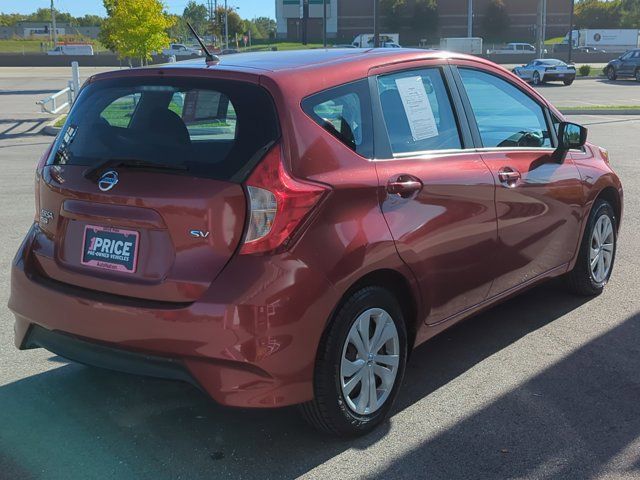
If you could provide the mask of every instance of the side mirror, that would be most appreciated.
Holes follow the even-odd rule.
[[[554,155],[559,161],[563,161],[567,152],[571,149],[580,149],[586,144],[588,130],[584,126],[569,122],[560,122],[558,129],[558,146]]]

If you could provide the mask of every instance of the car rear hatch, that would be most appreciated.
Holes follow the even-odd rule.
[[[96,80],[82,90],[38,178],[37,191],[39,233],[32,248],[38,273],[46,278],[83,288],[129,297],[170,302],[190,302],[199,298],[234,254],[243,240],[248,208],[243,181],[278,138],[277,118],[270,95],[256,84],[237,81],[149,75]]]

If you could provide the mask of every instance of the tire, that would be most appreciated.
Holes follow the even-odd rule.
[[[580,247],[576,263],[572,271],[568,273],[566,279],[569,290],[577,294],[585,296],[593,296],[601,294],[608,281],[613,270],[617,244],[617,220],[611,204],[599,198],[595,203],[590,214]],[[591,247],[594,241],[594,229],[602,225],[600,222],[602,217],[606,217],[610,223],[612,231],[610,236],[611,242],[609,265],[605,272],[596,270],[595,274],[591,266],[592,256]],[[600,248],[600,253],[603,257],[603,264],[606,268],[606,249]]]
[[[634,73],[635,80],[638,82],[640,82],[640,68],[638,69],[636,69]]]
[[[396,397],[404,375],[407,355],[407,336],[405,322],[400,305],[394,295],[384,288],[372,286],[357,291],[346,300],[335,313],[320,343],[316,360],[314,375],[314,399],[300,406],[301,413],[312,426],[323,432],[342,437],[363,435],[371,431],[385,420],[391,409]],[[380,364],[390,372],[395,367],[373,361],[370,354],[366,363],[350,339],[354,327],[357,336],[357,325],[372,325],[367,329],[371,339],[375,338],[376,328],[380,323],[383,334],[389,333],[392,337],[377,352],[383,352],[385,359],[392,360],[394,348],[397,354],[397,365],[392,383],[385,390],[381,375],[375,374],[375,401],[381,404],[358,414],[356,404],[362,393],[366,389],[365,380],[358,380],[358,375],[379,371]],[[349,381],[343,382],[343,372],[351,373],[343,364],[343,360],[349,360],[348,368],[360,363],[358,372],[346,377]],[[345,386],[355,379],[353,390],[345,394]],[[387,317],[378,312],[387,312]],[[368,323],[363,323],[368,316]]]
[[[564,80],[563,82],[565,86],[569,86],[573,84],[574,83],[574,79],[570,79],[568,80]]]
[[[542,82],[539,74],[536,70],[533,74],[532,79],[533,85],[540,85]]]
[[[615,81],[617,78],[617,74],[614,68],[615,67],[609,67],[607,70],[607,78],[611,81]]]

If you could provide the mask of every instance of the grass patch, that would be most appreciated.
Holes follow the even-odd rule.
[[[6,40],[0,40],[0,53],[16,53],[20,54],[25,53],[41,53],[53,49],[53,43],[48,41],[35,40],[29,39],[10,39]],[[89,39],[82,42],[92,44],[95,53],[106,50],[101,43],[96,40]],[[78,41],[74,43],[80,43]]]
[[[59,117],[53,125],[54,127],[61,128],[64,124],[68,115],[64,114]]]
[[[319,43],[311,43],[304,45],[298,42],[281,42],[277,43],[260,45],[255,45],[251,47],[246,48],[242,48],[239,50],[245,52],[258,51],[262,51],[269,50],[273,47],[276,47],[279,51],[284,50],[291,50],[312,49],[323,48],[323,44]],[[328,47],[333,47],[329,43]]]
[[[549,39],[548,38],[545,42],[545,45],[552,45],[559,44],[563,43],[563,42],[565,38],[564,36],[560,36],[562,37],[557,37]]]

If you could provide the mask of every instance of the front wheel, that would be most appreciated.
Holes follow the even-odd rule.
[[[614,209],[607,201],[601,199],[596,201],[591,211],[581,244],[576,263],[572,271],[567,274],[567,283],[570,290],[578,294],[588,296],[598,295],[602,292],[612,273],[617,244],[617,226]]]
[[[607,78],[611,81],[615,81],[617,78],[617,74],[614,68],[615,67],[609,67],[607,70]]]
[[[314,400],[300,406],[302,414],[311,425],[324,432],[340,436],[352,436],[366,434],[385,420],[397,395],[404,373],[407,354],[407,333],[402,311],[394,295],[382,287],[366,287],[356,292],[338,309],[319,346],[314,375]]]
[[[635,76],[635,80],[638,82],[640,82],[640,69],[636,69],[634,76]]]

